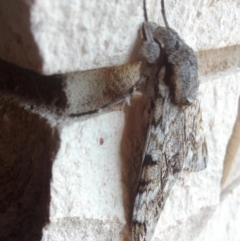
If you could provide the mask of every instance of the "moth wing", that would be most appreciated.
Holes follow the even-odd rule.
[[[132,240],[137,241],[150,241],[153,235],[156,225],[166,201],[174,184],[180,176],[183,167],[184,153],[183,144],[184,146],[184,113],[176,107],[172,105],[168,96],[158,98],[155,102],[154,114],[150,128],[146,151],[143,161],[141,177],[140,179],[134,206],[132,226]]]
[[[208,159],[208,153],[207,146],[204,133],[201,110],[199,101],[197,99],[193,104],[184,111],[185,125],[185,140],[186,140],[184,144],[185,153],[184,169],[190,171],[199,171],[205,169],[207,165]]]

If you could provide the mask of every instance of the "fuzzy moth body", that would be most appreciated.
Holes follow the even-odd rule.
[[[199,84],[198,75],[198,66],[197,59],[194,52],[184,41],[178,34],[176,31],[170,28],[158,27],[153,33],[154,39],[160,43],[164,48],[164,54],[165,52],[164,60],[164,64],[166,69],[165,82],[169,87],[172,98],[173,103],[180,106],[187,106],[192,104],[197,97],[198,93]]]

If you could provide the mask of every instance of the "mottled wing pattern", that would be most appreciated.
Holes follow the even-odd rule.
[[[156,225],[172,187],[180,175],[183,168],[186,157],[190,166],[191,160],[201,167],[205,166],[202,158],[204,150],[203,146],[205,142],[203,138],[197,139],[196,136],[200,135],[199,130],[199,126],[201,126],[201,114],[199,104],[195,101],[192,106],[184,110],[172,104],[167,89],[163,86],[160,94],[155,101],[155,106],[153,111],[154,115],[150,127],[150,132],[145,155],[143,161],[140,179],[134,206],[132,229],[132,241],[150,241],[153,235]]]
[[[184,111],[185,133],[184,154],[185,152],[184,168],[185,170],[192,171],[200,171],[206,168],[207,167],[208,157],[207,145],[206,143],[204,130],[203,125],[201,110],[199,101],[195,100],[194,104],[189,107]]]

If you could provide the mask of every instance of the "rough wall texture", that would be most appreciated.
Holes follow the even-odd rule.
[[[0,54],[3,59],[46,74],[57,73],[65,73],[60,76],[43,76],[2,61],[0,62],[1,116],[1,143],[0,147],[1,185],[0,240],[20,240],[67,241],[84,240],[88,241],[119,240],[130,240],[129,230],[135,192],[146,133],[145,104],[143,96],[136,96],[132,101],[130,107],[126,105],[90,118],[70,119],[67,114],[78,111],[80,112],[96,108],[121,95],[139,78],[139,63],[82,72],[67,73],[71,71],[84,70],[123,64],[138,59],[139,36],[138,31],[143,19],[141,2],[137,1],[100,2],[72,1],[20,1],[15,5],[13,1],[2,0],[0,12],[2,37],[0,41]],[[158,223],[153,240],[172,240],[197,241],[208,240],[225,241],[240,240],[239,225],[239,187],[240,179],[239,164],[240,160],[238,102],[240,90],[240,28],[240,5],[238,1],[172,1],[166,1],[166,9],[168,21],[197,52],[201,84],[199,93],[209,153],[209,161],[207,169],[198,173],[184,173],[173,189]],[[150,19],[161,24],[159,1],[147,1]]]
[[[139,43],[139,28],[143,20],[142,1],[135,0],[127,1],[114,1],[100,0],[88,1],[64,0],[60,1],[37,0],[33,1],[21,0],[17,2],[13,0],[1,0],[0,17],[0,22],[5,23],[0,25],[0,57],[23,67],[32,69],[47,74],[52,74],[91,69],[109,66],[125,64],[136,60]],[[193,48],[197,51],[218,48],[240,44],[240,2],[235,0],[221,1],[208,0],[204,1],[191,1],[167,0],[166,5],[166,11],[169,22]],[[146,2],[149,10],[149,19],[163,25],[163,21],[160,12],[160,0],[150,0]]]

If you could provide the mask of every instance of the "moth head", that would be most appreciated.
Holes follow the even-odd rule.
[[[155,42],[150,42],[144,41],[140,49],[140,54],[148,63],[153,64],[156,62],[160,55],[160,49],[159,45]]]
[[[148,63],[152,64],[156,62],[160,55],[160,48],[157,42],[156,43],[153,37],[153,33],[157,27],[157,24],[152,22],[144,22],[142,26],[142,34],[143,42],[140,50],[140,54]]]

